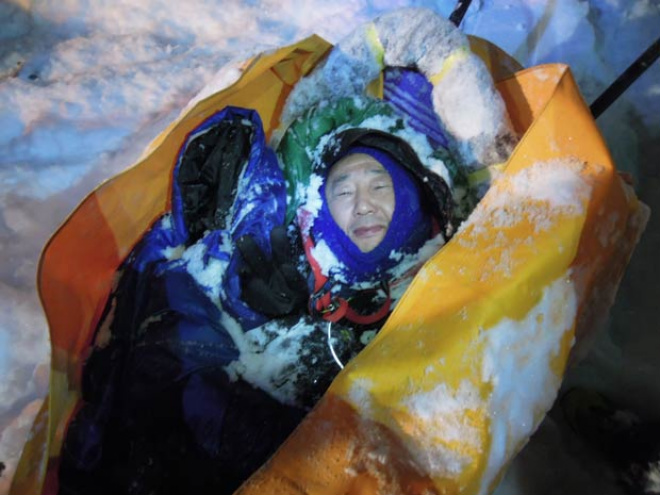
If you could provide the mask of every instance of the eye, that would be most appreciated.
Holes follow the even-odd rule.
[[[348,189],[344,189],[337,191],[334,193],[334,197],[338,198],[342,198],[349,197],[353,194],[352,190]]]
[[[388,181],[379,181],[373,185],[373,189],[379,191],[387,190],[392,188],[392,183]]]

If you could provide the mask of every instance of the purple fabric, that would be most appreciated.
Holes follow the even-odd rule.
[[[422,74],[414,70],[394,67],[387,67],[384,72],[384,99],[389,102],[397,111],[407,117],[411,127],[426,135],[433,147],[442,147],[447,148],[448,142],[434,109],[432,101],[432,94],[433,86]]]
[[[358,146],[349,149],[346,154],[338,158],[337,161],[351,154],[362,153],[369,155],[383,165],[392,178],[395,196],[395,207],[391,221],[385,237],[377,247],[371,251],[363,253],[340,228],[333,219],[325,198],[325,180],[320,190],[323,204],[311,228],[316,243],[323,239],[332,252],[344,266],[331,271],[330,275],[344,279],[350,284],[382,280],[388,278],[388,271],[400,263],[400,258],[389,256],[394,250],[405,254],[417,252],[431,236],[431,217],[422,207],[420,187],[405,168],[384,152],[374,148]]]

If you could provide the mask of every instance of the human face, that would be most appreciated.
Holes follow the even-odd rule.
[[[326,198],[332,218],[353,243],[364,253],[371,251],[377,247],[386,235],[395,207],[395,195],[391,176],[377,160],[367,154],[357,153],[348,156],[334,164],[330,170],[326,186]]]

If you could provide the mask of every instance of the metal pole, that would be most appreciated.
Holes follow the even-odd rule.
[[[590,106],[591,111],[594,118],[598,118],[623,92],[645,72],[647,68],[655,62],[660,56],[660,38],[658,38],[647,50],[624,71],[595,101]]]

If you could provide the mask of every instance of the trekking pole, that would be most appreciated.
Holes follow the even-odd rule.
[[[598,118],[611,104],[615,102],[622,93],[646,71],[660,56],[660,37],[655,42],[622,73],[589,107],[594,118]]]
[[[469,7],[471,3],[471,0],[458,0],[458,1],[454,9],[449,18],[449,19],[457,28],[461,23],[463,18]]]

